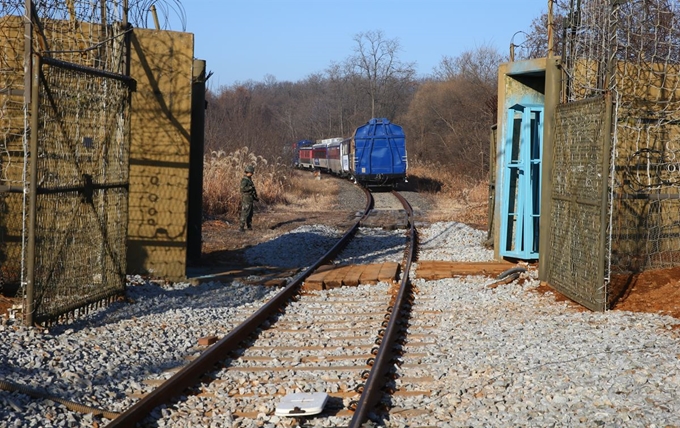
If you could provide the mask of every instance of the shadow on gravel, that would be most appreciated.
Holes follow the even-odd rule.
[[[165,286],[147,281],[139,281],[138,283],[127,288],[126,297],[86,317],[78,319],[66,324],[60,324],[50,328],[50,334],[57,335],[70,331],[78,331],[84,328],[94,328],[121,322],[126,320],[144,318],[148,319],[149,327],[154,329],[155,315],[167,313],[171,313],[179,308],[190,308],[198,313],[204,310],[209,311],[217,309],[234,308],[262,300],[272,289],[264,286],[256,287],[235,282],[231,283],[209,282],[196,286],[192,286],[187,283]]]
[[[333,246],[344,231],[324,226],[310,226],[286,233],[271,240],[254,245],[243,250],[244,266],[265,266],[284,269],[302,268],[308,266],[324,254]]]
[[[287,233],[270,241],[252,247],[245,251],[245,257],[251,265],[267,266],[282,269],[304,268],[310,265],[321,257],[335,245],[338,238],[346,231],[321,227],[316,231]],[[403,249],[405,238],[399,230],[385,230],[373,228],[366,228],[361,230],[341,253],[339,257],[335,259],[335,263],[360,263],[364,264],[380,262],[388,258],[400,259]],[[334,235],[329,235],[332,229]]]
[[[399,183],[396,190],[404,191],[423,192],[434,193],[438,192],[442,190],[442,182],[428,178],[423,178],[416,176],[408,176],[408,182],[404,183]]]
[[[76,380],[64,378],[59,372],[46,365],[41,369],[55,374],[49,390],[64,398],[80,401],[80,392],[67,393],[64,397],[64,391],[79,391],[102,385],[106,387],[117,379],[124,385],[126,379],[143,379],[166,370],[186,364],[185,356],[192,353],[200,336],[207,334],[201,327],[202,319],[223,318],[227,331],[230,324],[239,322],[229,319],[234,312],[229,309],[264,301],[273,290],[269,287],[238,284],[210,283],[194,286],[182,284],[175,288],[168,288],[147,281],[128,287],[127,298],[112,304],[86,317],[52,327],[48,330],[52,336],[62,336],[67,342],[79,340],[92,340],[98,354],[105,358],[107,354],[127,353],[133,362],[124,367],[110,367],[109,372],[72,375]],[[186,351],[175,351],[187,345],[178,343],[175,335],[176,329],[189,329],[195,333],[195,337],[189,336],[190,345]],[[178,316],[172,313],[181,308],[191,308],[192,314]],[[88,339],[76,334],[82,330],[90,328]],[[72,382],[77,382],[80,389],[73,390]],[[109,325],[111,330],[116,332],[113,336],[108,337]],[[167,348],[167,352],[163,354],[161,348]],[[113,357],[112,361],[118,361],[119,357]],[[124,395],[119,390],[120,398]]]
[[[215,308],[233,308],[258,301],[273,289],[269,287],[256,286],[258,279],[274,271],[280,272],[289,269],[303,268],[308,266],[331,248],[337,240],[339,232],[329,228],[315,229],[308,231],[292,232],[268,241],[234,251],[217,251],[210,254],[209,261],[203,260],[201,264],[188,269],[188,282],[169,283],[157,282],[139,277],[130,277],[125,297],[120,300],[89,315],[65,324],[59,324],[49,329],[52,334],[58,335],[70,330],[75,331],[119,322],[129,319],[148,317],[151,321],[155,315],[173,311],[179,308],[191,307],[194,311],[209,310]]]
[[[277,223],[270,226],[269,225],[269,229],[273,230],[283,226],[295,223],[303,223],[308,219],[304,218],[295,218],[297,219],[293,219],[286,221]]]

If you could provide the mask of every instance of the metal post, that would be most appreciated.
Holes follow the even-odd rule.
[[[551,252],[553,251],[550,240],[552,211],[553,167],[553,160],[556,121],[555,117],[557,108],[560,103],[562,86],[562,74],[559,58],[552,58],[546,60],[545,91],[544,116],[543,143],[541,171],[542,180],[541,189],[540,216],[539,254],[539,279],[546,282],[549,276]]]
[[[32,68],[33,72],[31,90],[30,119],[30,139],[28,156],[30,161],[28,190],[25,183],[25,192],[28,191],[28,228],[26,262],[26,308],[24,321],[27,326],[33,325],[35,306],[35,271],[36,253],[35,248],[36,238],[37,196],[38,184],[37,180],[38,172],[38,123],[40,76],[40,58],[37,54],[33,54],[32,59]]]
[[[607,244],[607,238],[609,219],[609,202],[608,181],[611,174],[611,165],[614,161],[611,153],[616,123],[614,116],[614,102],[616,82],[616,45],[616,36],[618,24],[618,16],[620,4],[626,2],[622,0],[613,0],[611,4],[612,10],[612,17],[608,35],[611,39],[607,38],[606,67],[603,89],[605,104],[605,113],[602,136],[602,165],[601,174],[603,178],[600,213],[600,244],[598,250],[598,267],[597,278],[603,283],[603,299],[599,310],[604,311],[608,309],[608,300],[605,275],[608,271],[605,267],[609,259]]]
[[[576,12],[574,2],[574,0],[570,1],[569,18],[564,22],[563,35],[563,49],[562,60],[567,71],[566,77],[565,88],[563,98],[563,102],[568,102],[571,97],[572,84],[571,80],[572,78],[570,74],[573,70],[570,69],[575,66],[576,63],[573,57],[574,55],[574,49],[576,30],[575,25],[575,16]]]
[[[613,95],[611,91],[607,91],[605,95],[605,113],[602,136],[603,140],[602,145],[602,167],[601,171],[602,177],[601,191],[600,234],[599,238],[600,242],[598,250],[598,264],[597,277],[602,283],[605,288],[603,294],[603,299],[598,310],[603,311],[608,310],[608,299],[605,280],[605,265],[608,259],[607,248],[607,238],[609,218],[609,208],[608,178],[610,175],[610,166],[613,161],[610,155],[611,154],[613,125]]]
[[[193,67],[192,102],[191,120],[189,173],[188,198],[187,261],[196,261],[200,260],[202,248],[202,211],[204,139],[206,77],[206,60],[194,60]]]
[[[128,20],[129,8],[128,0],[124,0],[123,3],[123,14],[122,18],[123,28],[127,29]]]
[[[548,0],[548,17],[547,15],[548,21],[547,29],[548,47],[548,58],[553,58],[553,50],[554,36],[553,38],[554,30],[554,25],[553,6],[554,0]]]
[[[156,30],[160,30],[160,27],[157,13],[155,5],[152,4],[150,8],[154,22],[155,28]]]
[[[25,107],[29,106],[31,102],[31,94],[30,90],[31,86],[32,66],[32,54],[33,34],[31,14],[32,6],[32,0],[25,0],[25,21],[24,25],[25,29],[24,42],[25,40],[24,51],[24,103]]]
[[[123,57],[124,65],[123,63],[122,73],[127,76],[130,76],[131,52],[131,32],[132,28],[128,21],[129,9],[128,0],[124,0],[123,7],[123,23],[122,21],[123,30],[125,33],[123,43],[123,48],[124,52]]]

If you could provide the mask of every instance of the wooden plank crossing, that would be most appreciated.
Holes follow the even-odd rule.
[[[505,261],[483,262],[460,262],[438,261],[423,261],[418,263],[416,271],[416,277],[428,280],[434,280],[459,276],[480,275],[494,277],[509,269],[519,265]]]
[[[394,283],[398,282],[400,271],[400,264],[395,262],[360,265],[323,265],[307,278],[304,283],[304,290],[319,290],[330,289],[343,286],[356,286],[360,284],[370,284],[374,285],[380,282]],[[434,280],[459,276],[478,275],[494,277],[507,270],[520,265],[505,261],[475,262],[426,261],[422,261],[417,264],[416,277],[428,280]]]
[[[356,286],[360,284],[369,284],[374,285],[380,282],[397,282],[400,269],[400,264],[395,262],[387,262],[383,263],[362,265],[342,265],[334,266],[326,265],[319,268],[304,281],[304,289],[309,290],[317,290],[330,289],[343,286]]]
[[[366,268],[366,265],[355,265],[353,269],[348,273],[347,273],[343,279],[343,283],[348,286],[359,286],[361,276]]]

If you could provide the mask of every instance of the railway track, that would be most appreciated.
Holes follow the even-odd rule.
[[[143,426],[166,426],[357,426],[365,416],[385,427],[586,425],[591,422],[624,427],[635,421],[649,425],[677,426],[677,325],[667,317],[626,313],[593,314],[580,312],[537,291],[540,285],[532,272],[513,283],[490,278],[491,250],[480,248],[484,234],[452,221],[423,227],[418,276],[411,275],[414,288],[404,293],[406,304],[395,310],[401,318],[385,368],[380,371],[374,343],[349,345],[353,337],[388,342],[386,332],[374,332],[374,319],[363,319],[362,313],[383,311],[384,301],[370,293],[357,298],[350,293],[372,292],[385,285],[352,288],[319,290],[290,300],[285,310],[265,319],[257,336],[247,336],[234,352],[227,354],[170,401],[154,406]],[[0,323],[4,347],[2,377],[16,386],[32,388],[92,407],[75,411],[69,404],[37,393],[34,401],[25,393],[0,392],[0,426],[85,426],[104,426],[133,406],[135,402],[200,355],[196,340],[204,335],[229,336],[237,323],[250,318],[277,289],[237,281],[200,284],[131,284],[129,296],[136,304],[121,303],[49,332]],[[333,263],[373,263],[404,251],[394,238],[404,231],[387,232],[360,226],[353,241],[333,258]],[[288,391],[312,391],[311,382],[330,395],[323,414],[315,417],[273,417],[272,408]],[[298,249],[301,240],[285,237],[261,252],[263,259],[282,260],[290,242]],[[319,247],[330,248],[338,234],[334,230],[301,227]],[[362,241],[382,244],[392,239],[388,249],[366,246],[369,257],[361,256]],[[371,385],[357,366],[370,366],[376,386]],[[294,257],[296,266],[308,266],[309,257]],[[466,262],[466,266],[443,268],[445,262]],[[467,262],[477,260],[486,266],[468,269]],[[378,196],[373,213],[384,207]],[[358,358],[370,354],[374,364]],[[380,321],[381,330],[393,319]],[[338,308],[325,306],[332,300]],[[374,309],[367,300],[378,301]]]
[[[396,340],[397,364],[394,365],[384,389],[386,393],[377,410],[380,419],[390,421],[396,426],[420,426],[423,417],[433,411],[422,407],[422,403],[429,401],[435,403],[443,398],[438,395],[441,389],[439,384],[441,373],[445,371],[441,367],[441,361],[447,361],[446,355],[437,355],[437,326],[446,320],[449,314],[437,304],[437,297],[431,294],[428,288],[423,289],[414,285],[413,296],[402,312],[402,327]],[[451,402],[447,399],[441,402],[447,406]]]
[[[227,415],[243,424],[255,426],[257,417],[274,415],[277,401],[292,393],[326,393],[328,397],[322,413],[312,419],[319,426],[362,426],[382,397],[382,391],[394,361],[395,342],[402,327],[400,316],[411,294],[408,275],[403,275],[400,284],[385,284],[309,292],[300,287],[305,278],[319,267],[341,256],[341,250],[356,233],[374,207],[373,199],[367,191],[367,203],[364,215],[323,258],[297,277],[277,295],[237,327],[111,422],[109,427],[125,427],[149,423],[158,418],[170,419],[176,422],[190,418],[192,423],[203,423]],[[409,227],[403,257],[404,272],[408,272],[415,253],[415,231],[412,211],[404,198],[394,192],[401,204]],[[377,210],[393,211],[394,202],[380,194]],[[282,417],[281,423],[297,423],[303,412],[294,418]]]

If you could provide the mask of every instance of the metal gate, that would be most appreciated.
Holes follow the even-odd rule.
[[[0,271],[12,290],[12,304],[20,306],[25,324],[48,323],[65,316],[74,315],[112,299],[124,292],[128,198],[131,94],[135,83],[127,74],[130,28],[127,24],[127,9],[121,17],[120,2],[104,0],[95,4],[87,0],[59,1],[10,0],[0,3],[0,114],[3,125],[0,130]]]
[[[537,259],[539,252],[539,235],[542,145],[541,137],[543,133],[543,106],[517,104],[510,108],[508,120],[509,128],[504,150],[506,154],[503,164],[504,184],[501,190],[501,247],[498,252],[503,256],[524,259]]]
[[[550,229],[552,248],[549,264],[548,282],[566,296],[593,310],[604,311],[607,305],[607,285],[605,279],[605,254],[608,218],[607,180],[609,176],[610,136],[607,130],[610,125],[611,103],[610,98],[599,97],[557,106],[556,123],[554,146],[553,183]]]
[[[42,322],[124,292],[127,223],[130,91],[134,83],[129,77],[47,58],[41,58],[36,55],[34,59],[33,94],[31,117],[35,133],[31,134],[29,154],[38,154],[30,157],[28,218],[26,250],[26,314],[33,314],[33,322]]]

